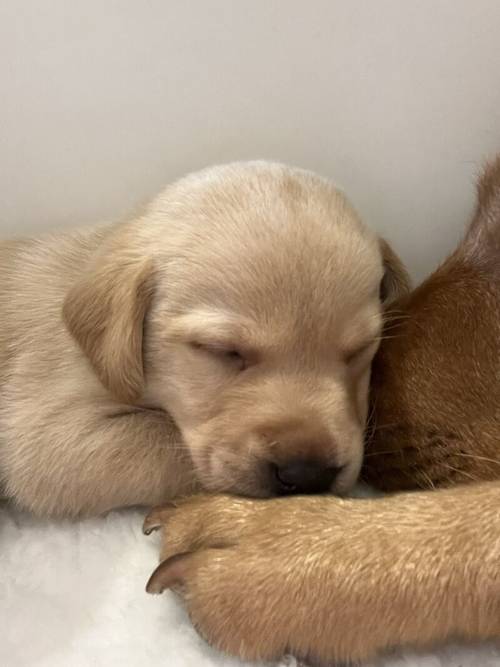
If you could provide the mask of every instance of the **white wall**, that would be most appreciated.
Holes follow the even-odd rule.
[[[345,188],[367,221],[391,239],[417,276],[428,270],[456,242],[471,208],[474,176],[483,158],[500,148],[500,1],[489,0],[0,0],[0,236],[120,215],[177,176],[210,163],[244,158],[267,157],[298,164],[331,175]]]

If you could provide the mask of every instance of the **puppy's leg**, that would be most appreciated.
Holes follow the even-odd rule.
[[[32,423],[23,431],[21,423],[11,430],[10,439],[14,438],[2,453],[2,464],[5,474],[7,495],[18,505],[39,515],[72,517],[99,514],[118,507],[161,503],[178,494],[194,490],[192,472],[188,456],[180,443],[178,433],[164,412],[124,407],[104,415],[97,406],[93,414],[86,405],[63,413],[59,420],[55,414],[34,429]]]
[[[274,660],[286,653],[312,658],[321,664],[345,661],[349,664],[369,658],[395,645],[423,646],[458,637],[473,640],[500,637],[500,483],[428,493],[411,493],[370,500],[341,500],[326,496],[259,500],[248,500],[219,496],[191,499],[156,513],[155,522],[162,521],[165,527],[161,563],[148,581],[147,590],[153,594],[171,588],[184,595],[189,613],[198,631],[212,644],[226,652],[248,659]]]

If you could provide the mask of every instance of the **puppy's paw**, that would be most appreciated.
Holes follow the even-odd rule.
[[[223,651],[249,659],[280,659],[286,652],[288,631],[286,617],[287,602],[279,590],[280,584],[275,577],[277,547],[272,553],[266,553],[266,544],[273,539],[266,531],[269,527],[268,503],[225,496],[199,497],[180,502],[177,508],[169,507],[156,509],[146,518],[145,531],[163,528],[163,541],[160,564],[149,579],[146,590],[151,593],[160,593],[169,588],[182,594],[195,627],[208,642]],[[270,595],[274,601],[269,605]]]
[[[212,645],[225,652],[250,660],[277,660],[288,654],[307,657],[315,665],[322,664],[327,651],[329,660],[344,657],[342,631],[339,627],[338,651],[326,626],[332,612],[325,590],[325,557],[317,548],[323,530],[332,533],[331,515],[323,520],[325,502],[336,508],[341,508],[344,501],[316,497],[267,500],[249,500],[227,496],[200,497],[180,502],[176,508],[169,507],[156,510],[146,526],[163,527],[163,540],[161,562],[146,585],[149,593],[161,593],[168,588],[182,595],[193,623],[201,635]],[[349,659],[359,657],[349,652]]]

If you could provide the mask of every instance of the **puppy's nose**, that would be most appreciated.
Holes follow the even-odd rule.
[[[333,467],[327,467],[314,460],[302,459],[298,459],[279,466],[272,463],[273,482],[275,490],[278,495],[302,494],[315,494],[324,493],[328,491],[341,468]]]

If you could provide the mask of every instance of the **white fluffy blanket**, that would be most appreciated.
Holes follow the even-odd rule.
[[[157,561],[158,536],[144,537],[141,531],[142,515],[137,511],[115,512],[107,517],[72,524],[39,521],[0,505],[0,667],[241,667],[241,662],[216,654],[197,637],[181,607],[171,595],[149,596],[144,591],[144,585]],[[480,647],[446,647],[435,652],[416,655],[409,652],[392,656],[376,664],[380,667],[500,667],[500,646],[484,645]],[[294,666],[294,660],[281,663]]]

